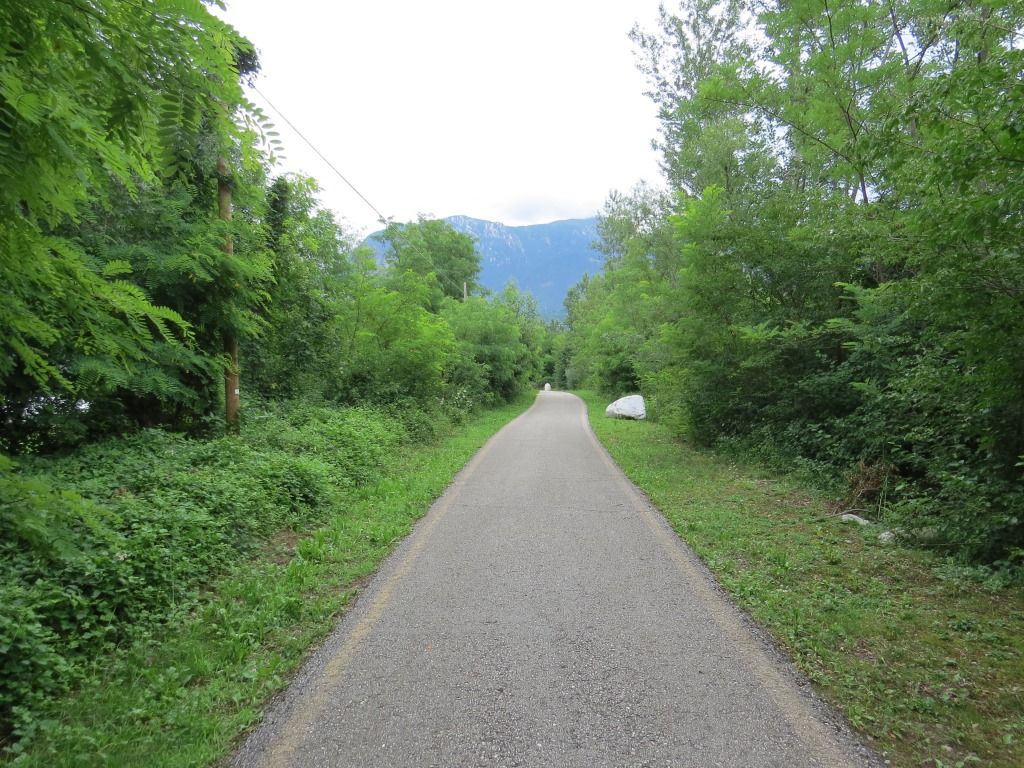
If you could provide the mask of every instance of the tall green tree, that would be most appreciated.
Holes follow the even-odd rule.
[[[407,271],[429,279],[430,293],[427,306],[433,312],[438,312],[445,297],[459,299],[466,293],[475,295],[479,289],[477,279],[481,271],[480,257],[475,248],[475,238],[458,232],[445,222],[420,215],[418,221],[399,225],[391,224],[377,237],[384,246],[383,257],[398,280]]]
[[[336,335],[339,297],[345,294],[358,266],[351,254],[355,247],[354,237],[317,200],[319,189],[314,179],[292,175],[275,178],[267,190],[265,243],[270,256],[272,279],[264,312],[264,328],[259,335],[250,335],[243,342],[241,351],[247,380],[255,393],[267,398],[330,398],[329,391],[338,385],[339,352],[345,346]]]
[[[298,399],[351,404],[368,402],[378,405],[406,404],[409,409],[430,409],[443,394],[454,345],[450,327],[436,314],[428,311],[437,283],[432,273],[421,275],[409,269],[401,272],[380,269],[369,248],[357,248],[356,237],[319,204],[315,180],[291,175],[277,178],[269,187],[266,214],[266,238],[272,261],[273,276],[264,313],[265,329],[242,344],[243,362],[257,394],[266,398]]]
[[[610,395],[620,395],[640,389],[642,380],[654,371],[649,357],[658,354],[653,345],[662,324],[668,322],[666,299],[673,289],[681,262],[668,218],[673,206],[673,198],[665,192],[640,183],[629,195],[612,192],[598,218],[599,250],[605,254],[604,273],[580,282],[571,293],[567,303],[570,344],[574,351],[570,372],[573,385],[584,382]]]
[[[84,358],[101,363],[91,371],[116,366],[127,372],[194,340],[194,329],[178,311],[153,301],[142,287],[128,278],[132,263],[121,258],[102,259],[85,249],[72,230],[90,204],[112,205],[126,195],[133,200],[174,177],[188,178],[187,167],[204,143],[245,148],[239,137],[259,121],[259,115],[246,107],[239,81],[239,62],[252,47],[200,4],[154,0],[135,5],[107,0],[54,2],[27,0],[0,8],[0,280],[6,292],[0,306],[0,382],[6,407],[33,390],[74,395],[79,386],[76,368]]]
[[[741,100],[718,93],[723,86],[734,86],[755,72],[749,13],[742,0],[685,0],[676,15],[664,4],[659,7],[658,29],[652,33],[635,26],[630,35],[638,50],[638,67],[648,77],[648,95],[658,107],[661,139],[657,144],[663,155],[662,169],[671,188],[689,195],[700,195],[708,186],[716,185],[730,192],[751,186],[775,169],[771,122],[752,112]]]
[[[655,31],[633,30],[640,62],[661,118],[663,165],[676,209],[668,216],[675,244],[647,265],[630,255],[646,238],[621,216],[602,221],[607,268],[570,296],[570,369],[604,382],[631,377],[653,400],[653,411],[704,443],[724,442],[853,479],[862,492],[876,478],[889,479],[871,489],[877,512],[961,555],[1009,564],[1024,551],[1024,460],[1024,395],[1020,196],[1024,145],[1015,126],[1024,94],[1018,83],[1024,60],[1018,33],[1024,26],[1021,4],[985,1],[938,6],[929,0],[807,0],[755,3],[738,0],[684,0],[676,13],[664,5]]]
[[[457,345],[455,358],[447,376],[452,394],[469,403],[494,404],[511,400],[525,388],[530,375],[536,371],[526,363],[531,352],[523,342],[523,333],[513,309],[504,304],[479,297],[472,297],[464,301],[446,300],[441,316],[452,330]]]

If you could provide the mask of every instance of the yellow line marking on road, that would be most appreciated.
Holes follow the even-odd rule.
[[[313,722],[328,708],[330,695],[336,690],[341,677],[387,608],[395,591],[410,570],[453,502],[457,499],[463,486],[486,456],[499,436],[524,416],[525,412],[494,434],[461,471],[442,496],[431,509],[398,565],[385,582],[379,586],[367,611],[349,631],[341,647],[328,661],[309,687],[309,692],[297,702],[294,709],[278,729],[273,742],[260,756],[257,764],[263,768],[284,768],[289,765],[296,752],[313,732]]]
[[[643,497],[597,438],[590,425],[585,404],[581,407],[581,417],[585,431],[636,511],[641,515],[666,552],[696,592],[701,602],[707,606],[714,621],[735,646],[747,665],[766,690],[794,732],[816,760],[825,768],[856,768],[854,764],[838,746],[833,735],[772,662],[750,632],[742,624],[720,594],[715,591],[705,576],[684,553],[682,540]]]

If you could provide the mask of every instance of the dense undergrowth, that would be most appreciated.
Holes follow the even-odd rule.
[[[254,716],[259,700],[281,684],[282,669],[294,665],[317,631],[322,632],[347,596],[344,586],[368,572],[489,433],[505,422],[521,403],[461,429],[471,440],[441,469],[414,481],[403,474],[427,456],[445,456],[453,423],[450,414],[294,405],[250,408],[242,437],[195,440],[155,430],[90,445],[64,458],[4,460],[0,477],[0,502],[11,514],[4,514],[0,560],[0,734],[8,758],[33,750],[47,765],[122,764],[111,749],[120,722],[134,730],[175,730],[175,703],[189,691],[191,728],[225,705],[231,713],[214,748],[194,733],[198,754],[217,750]],[[335,574],[309,570],[330,548]],[[267,640],[284,626],[286,640]],[[308,601],[325,584],[332,585],[316,600]],[[187,748],[180,764],[202,764],[189,760]],[[381,508],[391,517],[381,523]]]

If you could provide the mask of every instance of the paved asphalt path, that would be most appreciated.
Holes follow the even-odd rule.
[[[582,401],[567,393],[541,392],[534,406],[493,438],[464,469],[413,532],[390,557],[334,633],[235,756],[234,766],[267,768],[485,766],[624,767],[628,766],[838,768],[878,765],[876,761],[810,693],[808,687],[722,594],[700,563],[615,466],[591,433]]]

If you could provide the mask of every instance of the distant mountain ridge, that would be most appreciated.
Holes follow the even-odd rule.
[[[598,240],[597,217],[563,220],[542,224],[514,226],[462,216],[455,216],[444,219],[456,231],[473,236],[477,241],[477,249],[481,256],[481,285],[497,293],[512,279],[521,290],[531,293],[537,300],[541,314],[548,319],[560,319],[565,317],[564,300],[570,288],[578,282],[585,273],[596,274],[602,267],[604,259],[591,245]],[[368,243],[375,245],[370,234]]]

